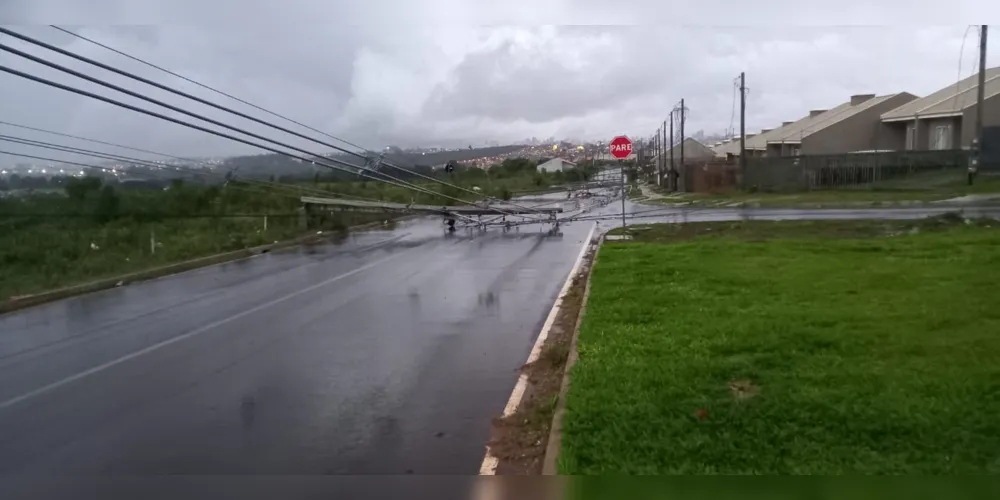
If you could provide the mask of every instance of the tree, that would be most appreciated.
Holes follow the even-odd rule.
[[[535,173],[533,180],[534,186],[542,188],[548,187],[548,183],[546,177],[540,173]]]
[[[89,176],[81,179],[74,178],[69,180],[63,188],[69,198],[81,204],[87,197],[89,193],[98,191],[101,187],[102,183],[101,179],[96,177]]]
[[[113,186],[105,185],[101,190],[97,202],[95,213],[96,220],[100,223],[106,223],[117,217],[120,203],[120,199]]]

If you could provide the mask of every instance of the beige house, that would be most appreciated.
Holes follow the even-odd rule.
[[[767,139],[767,156],[783,156],[837,154],[884,149],[886,141],[881,134],[882,129],[881,114],[918,99],[915,95],[905,92],[900,93],[880,96],[872,94],[863,94],[851,96],[850,100],[828,110],[814,110],[805,118],[785,127],[778,133],[773,135]]]
[[[970,77],[948,86],[928,96],[887,111],[881,115],[882,128],[881,133],[886,150],[941,150],[969,148],[973,140],[978,88],[978,73]],[[987,69],[984,90],[984,103],[983,126],[1000,126],[1000,67]]]
[[[784,122],[778,127],[771,129],[762,129],[758,134],[747,134],[745,140],[748,157],[793,156],[803,154],[834,154],[883,149],[891,142],[891,137],[885,137],[881,120],[882,114],[918,99],[914,94],[903,92],[889,95],[859,94],[832,108],[811,110],[808,115],[798,120]],[[714,148],[715,154],[720,157],[738,157],[740,153],[739,137]]]

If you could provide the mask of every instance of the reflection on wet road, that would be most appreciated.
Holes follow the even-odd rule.
[[[0,317],[0,470],[6,474],[213,474],[476,473],[492,417],[500,413],[541,325],[592,224],[576,224],[553,236],[540,226],[503,231],[445,233],[439,219],[408,220],[395,230],[360,233],[344,241],[281,252],[79,297]]]
[[[408,221],[391,230],[358,233],[340,241],[294,249],[56,302],[0,317],[0,474],[249,474],[476,473],[492,418],[500,413],[548,310],[594,222],[564,224],[561,234],[549,234],[546,226],[446,234],[440,220],[424,218]],[[664,211],[628,222],[675,222],[753,218],[808,218],[921,217],[945,210],[820,210],[659,209]],[[627,204],[627,210],[636,214],[659,207]],[[617,201],[595,212],[613,214],[619,208]],[[596,223],[605,229],[621,224],[616,218]]]

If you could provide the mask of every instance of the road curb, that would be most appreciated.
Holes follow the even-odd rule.
[[[538,359],[548,337],[548,333],[554,324],[561,308],[562,301],[570,290],[573,280],[577,276],[589,250],[593,244],[594,235],[598,226],[594,224],[587,236],[579,254],[564,283],[547,317],[545,322],[534,343],[525,365],[530,364]],[[503,411],[502,417],[508,417],[516,412],[521,403],[528,384],[528,375],[521,372]],[[479,475],[496,475],[496,471],[500,461],[491,451],[488,445],[480,469]]]
[[[29,295],[10,298],[0,303],[0,314],[3,314],[62,299],[172,275],[196,269],[252,257],[272,251],[323,240],[336,233],[326,233],[322,234],[311,234],[288,240],[206,256],[158,267],[125,274]],[[382,225],[384,222],[374,222],[350,227],[348,231],[362,230]],[[393,219],[398,222],[406,218]]]
[[[577,347],[580,328],[587,306],[591,287],[591,278],[596,265],[600,249],[605,238],[601,236],[594,249],[587,271],[584,291],[570,343],[568,356],[564,368],[560,390],[558,394],[556,406],[549,432],[548,441],[543,459],[542,475],[558,475],[558,457],[561,451],[562,425],[565,414],[566,399],[570,385],[570,372],[578,357]]]

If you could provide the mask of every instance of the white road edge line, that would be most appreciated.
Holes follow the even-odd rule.
[[[570,289],[573,279],[577,274],[591,242],[597,227],[595,222],[588,234],[577,258],[559,294],[556,299],[550,312],[536,340],[525,364],[529,364],[537,360],[541,353],[542,348],[561,308],[561,302]],[[517,382],[505,407],[502,416],[507,417],[514,413],[520,404],[526,389],[528,380],[526,375],[522,373],[518,378]],[[493,455],[487,445],[485,455],[480,468],[479,475],[495,475],[499,463],[498,458]]]
[[[355,269],[293,292],[283,296],[198,328],[112,360],[23,394],[4,401],[0,405],[0,411],[7,408],[52,391],[74,382],[162,348],[199,335],[224,324],[241,318],[348,277],[399,257],[404,253],[397,253],[367,264]]]

